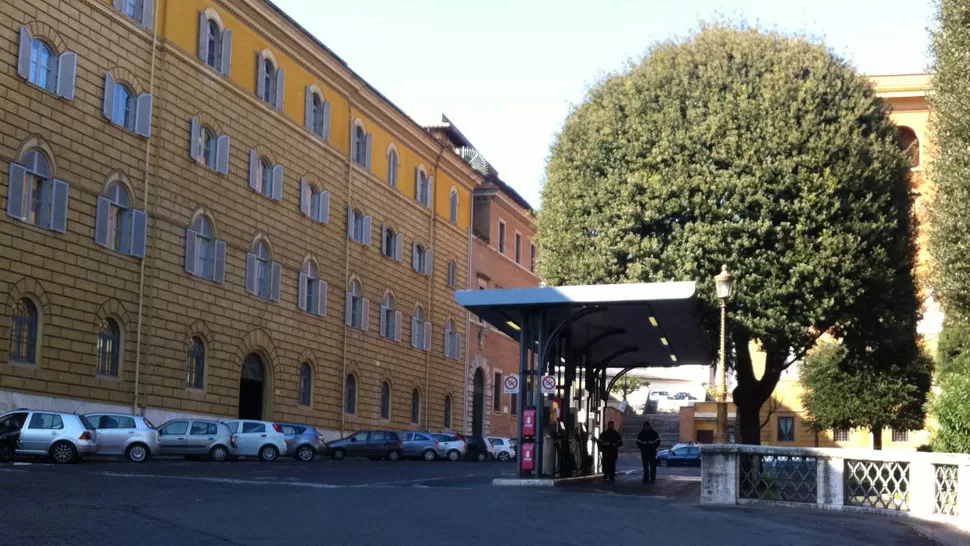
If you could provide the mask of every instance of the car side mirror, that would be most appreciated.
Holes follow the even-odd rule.
[[[357,441],[356,437],[352,437],[351,440],[351,442],[357,442]]]

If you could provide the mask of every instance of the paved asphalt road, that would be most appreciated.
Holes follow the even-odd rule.
[[[128,544],[331,544],[344,545],[443,544],[486,545],[535,543],[565,545],[613,544],[756,545],[924,546],[932,544],[899,520],[807,510],[697,507],[698,473],[696,469],[662,469],[657,485],[642,485],[636,475],[622,477],[614,484],[600,482],[550,489],[492,487],[492,478],[513,476],[513,464],[490,463],[322,461],[305,464],[284,460],[269,464],[255,462],[215,463],[153,460],[140,465],[117,461],[91,461],[69,466],[38,464],[0,465],[0,544],[22,545],[43,544],[99,545]]]

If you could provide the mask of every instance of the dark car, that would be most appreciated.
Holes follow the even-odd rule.
[[[403,442],[396,432],[379,430],[357,432],[346,438],[330,442],[325,446],[333,459],[340,460],[346,457],[367,457],[373,460],[379,460],[383,458],[392,461],[401,460],[403,453]]]
[[[701,459],[699,447],[694,445],[680,445],[668,450],[662,450],[657,453],[657,461],[660,466],[701,466]]]
[[[464,440],[467,446],[465,458],[469,460],[475,460],[482,462],[489,460],[494,457],[494,446],[489,442],[480,436],[467,436],[458,434]]]

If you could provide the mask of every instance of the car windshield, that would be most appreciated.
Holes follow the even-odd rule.
[[[95,430],[96,428],[86,417],[82,415],[78,415],[79,418],[85,429],[91,430]]]

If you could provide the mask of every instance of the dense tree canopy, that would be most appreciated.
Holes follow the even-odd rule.
[[[867,312],[869,290],[881,290],[912,262],[908,254],[909,200],[906,186],[907,166],[884,104],[854,70],[817,43],[756,30],[707,25],[688,40],[657,44],[641,62],[595,86],[567,119],[551,150],[538,225],[542,257],[539,274],[550,284],[696,280],[707,311],[703,319],[714,347],[718,318],[711,279],[725,262],[737,274],[736,292],[729,304],[729,335],[738,382],[734,394],[743,442],[756,444],[760,439],[758,414],[785,368],[808,351],[824,331],[841,337],[843,328]],[[753,340],[767,353],[764,376],[759,378],[753,369],[749,347]]]

